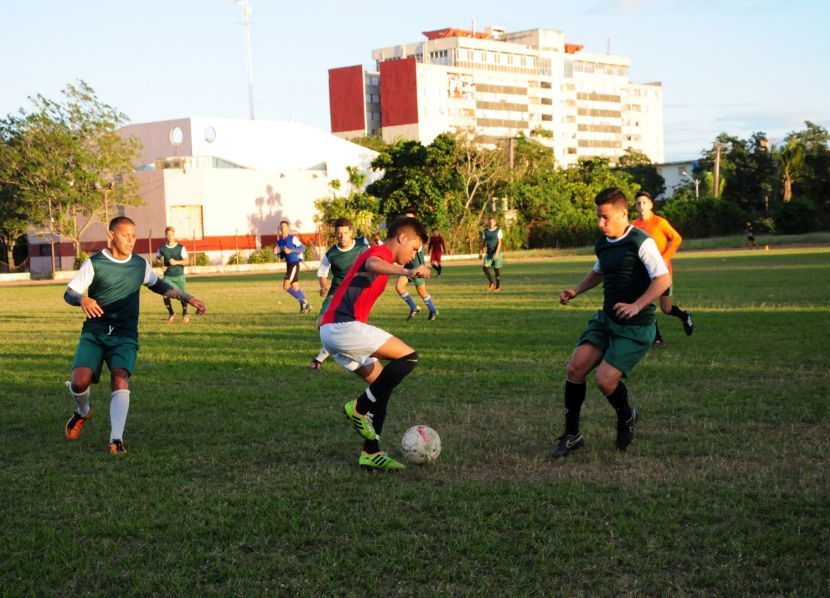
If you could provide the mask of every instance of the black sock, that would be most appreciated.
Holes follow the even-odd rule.
[[[442,265],[438,264],[436,266],[438,273],[439,277],[442,273]]]
[[[171,302],[169,298],[165,297],[163,300],[164,304],[168,311],[169,315],[174,315],[174,313]]]
[[[569,435],[578,434],[579,430],[579,423],[581,407],[585,399],[586,393],[586,382],[578,383],[572,382],[568,380],[565,385],[565,416],[566,420],[565,433]]]
[[[188,303],[183,301],[181,302],[182,308],[182,313],[183,315],[187,315],[187,313]]]
[[[676,317],[682,320],[685,320],[688,314],[677,306],[673,304],[671,312],[668,315]]]
[[[659,330],[659,327],[655,321],[655,342],[657,341],[661,341],[663,340],[661,334]]]
[[[495,276],[495,280],[496,288],[500,288],[500,269],[498,268],[494,268]]]
[[[621,380],[616,389],[606,397],[609,403],[610,403],[617,413],[618,419],[622,420],[626,420],[630,417],[631,409],[628,400],[627,388]]]
[[[483,270],[487,279],[490,284],[494,284],[488,267],[483,267]]]
[[[363,449],[366,453],[373,454],[380,451],[379,439],[373,440],[365,440]]]
[[[364,391],[358,399],[356,407],[359,413],[371,413],[373,426],[377,434],[381,434],[384,424],[388,402],[395,387],[416,367],[418,360],[418,352],[413,352],[405,356],[387,363],[376,380],[369,385],[368,392]],[[374,402],[368,397],[374,397]]]

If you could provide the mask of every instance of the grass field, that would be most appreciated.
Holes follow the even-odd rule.
[[[587,447],[562,462],[547,462],[546,453],[561,431],[564,370],[575,339],[602,298],[597,289],[563,309],[556,301],[560,287],[574,285],[593,263],[589,256],[510,262],[504,268],[504,293],[487,294],[479,267],[451,265],[429,286],[441,313],[438,322],[404,321],[406,308],[390,288],[378,304],[372,321],[409,342],[421,355],[420,367],[394,393],[384,436],[393,453],[404,429],[419,422],[432,425],[442,436],[444,452],[437,465],[384,476],[362,473],[356,465],[360,442],[341,414],[342,404],[364,388],[359,380],[327,362],[323,373],[306,369],[319,344],[313,316],[302,316],[273,275],[192,279],[189,289],[208,304],[210,314],[187,325],[165,326],[160,297],[143,291],[140,353],[122,459],[107,455],[109,393],[106,384],[93,388],[94,417],[79,440],[69,445],[61,430],[73,407],[64,387],[80,326],[80,312],[62,302],[63,286],[0,287],[0,399],[2,403],[0,570],[3,594],[283,594],[287,595],[562,594],[825,594],[830,583],[830,347],[830,249],[685,254],[676,261],[676,303],[693,311],[698,330],[688,339],[676,319],[659,316],[667,347],[650,352],[626,383],[642,417],[634,442],[625,455],[614,451],[614,412],[592,386],[582,413]],[[309,272],[304,287],[315,288]]]

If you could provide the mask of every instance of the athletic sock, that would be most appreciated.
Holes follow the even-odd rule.
[[[585,399],[587,386],[585,382],[577,383],[566,379],[565,390],[565,416],[566,420],[565,429],[565,433],[569,435],[579,434],[579,424],[581,407]]]
[[[431,296],[432,295],[428,295],[422,298],[423,302],[427,305],[430,314],[436,313],[437,311],[432,301]]]
[[[297,293],[297,297],[299,301],[302,305],[306,303],[306,298],[303,291],[299,289],[295,292]]]
[[[608,401],[616,411],[619,420],[626,420],[630,417],[631,409],[628,400],[627,388],[621,380],[616,389],[606,397]]]
[[[672,309],[668,315],[676,317],[684,321],[688,315],[686,311],[681,309],[677,306],[673,304]]]
[[[417,352],[413,352],[405,356],[387,363],[376,380],[366,389],[357,402],[357,411],[364,414],[371,413],[373,426],[377,434],[381,433],[384,425],[388,403],[395,387],[417,366],[418,358]]]
[[[376,436],[378,437],[374,440],[365,440],[363,449],[366,453],[371,454],[376,453],[380,451],[380,436]]]
[[[495,276],[495,282],[496,288],[500,288],[500,269],[498,268],[494,268]]]
[[[299,294],[297,290],[296,291],[293,287],[289,287],[287,290],[288,293],[297,300],[297,301],[302,303],[302,301]]]
[[[315,360],[321,363],[326,360],[329,356],[329,352],[324,349],[321,349],[321,350],[318,354]]]
[[[187,313],[188,303],[184,301],[181,302],[182,306],[182,313],[183,315],[187,315]]]
[[[438,272],[439,277],[442,273],[442,265],[438,264],[440,265],[435,266]]]
[[[490,271],[488,267],[484,266],[483,269],[485,275],[487,279],[490,284],[493,284],[493,280],[491,276]]]
[[[659,327],[655,321],[655,342],[663,340],[660,332]]]
[[[77,411],[82,417],[86,417],[90,410],[89,400],[90,396],[90,389],[89,387],[81,393],[76,393],[70,383],[68,386],[69,391],[77,406]]]
[[[110,441],[117,439],[123,439],[123,435],[130,403],[130,390],[126,389],[112,391],[110,408],[111,428]]]
[[[168,311],[169,315],[174,315],[174,310],[173,310],[170,298],[165,297],[163,300],[164,304]]]
[[[403,299],[408,305],[411,311],[417,311],[417,306],[408,291],[404,291],[404,292],[400,294],[401,299]]]

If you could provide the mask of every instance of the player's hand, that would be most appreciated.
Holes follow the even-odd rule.
[[[328,292],[328,288],[326,287],[321,287],[319,292],[321,297],[325,297]]]
[[[563,305],[568,305],[570,300],[571,299],[577,296],[577,294],[574,289],[565,289],[560,292],[560,303]]]
[[[91,319],[102,316],[105,312],[103,310],[95,300],[86,296],[81,299],[81,308],[84,313],[87,319]]]
[[[630,319],[638,314],[642,309],[634,304],[625,303],[619,302],[621,303],[616,303],[613,307],[614,312],[617,317],[625,320]]]
[[[408,276],[412,278],[429,278],[430,274],[429,268],[424,265],[420,265],[417,267],[409,270]]]
[[[167,268],[167,266],[162,266],[161,268],[162,272],[166,272]]]
[[[206,306],[202,301],[195,297],[191,297],[188,303],[197,309],[196,315],[203,315],[206,311]]]

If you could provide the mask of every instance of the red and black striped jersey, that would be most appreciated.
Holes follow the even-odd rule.
[[[384,245],[380,245],[367,250],[359,256],[351,267],[335,293],[326,311],[320,321],[320,325],[353,321],[367,322],[371,309],[386,287],[388,275],[369,273],[366,269],[366,262],[373,257],[377,257],[388,263],[393,263],[393,255],[390,249]]]

